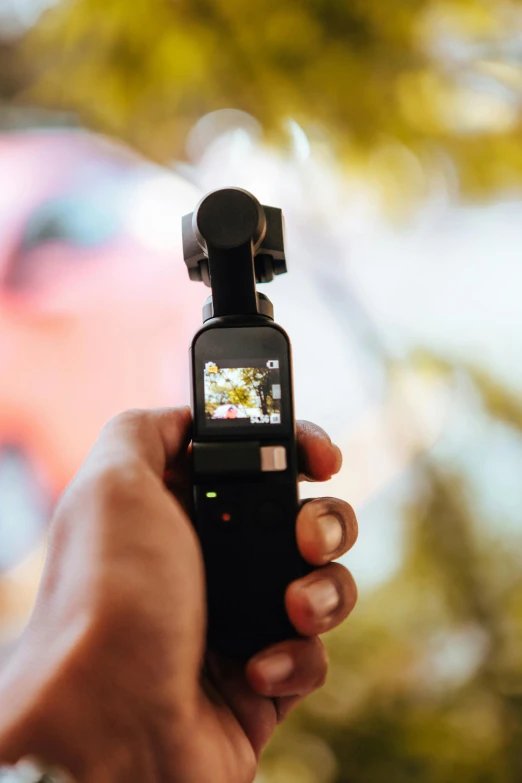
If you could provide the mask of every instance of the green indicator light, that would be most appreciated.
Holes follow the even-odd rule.
[[[206,495],[207,498],[215,498],[217,497],[217,493],[215,492],[207,492]]]

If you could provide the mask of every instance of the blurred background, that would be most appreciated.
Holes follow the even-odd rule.
[[[306,494],[336,494],[352,502],[360,518],[360,542],[344,560],[361,586],[359,605],[344,627],[326,637],[332,667],[327,684],[280,729],[264,757],[257,783],[519,783],[522,778],[522,398],[522,4],[516,0],[249,0],[0,0],[0,643],[6,651],[24,626],[37,587],[49,512],[108,417],[127,407],[185,403],[188,398],[187,344],[198,325],[207,290],[189,282],[181,255],[180,218],[211,188],[236,184],[285,211],[290,274],[269,285],[277,319],[294,338],[297,414],[323,425],[346,453],[342,473],[327,487],[306,487]]]

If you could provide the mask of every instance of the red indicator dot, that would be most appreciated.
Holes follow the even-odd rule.
[[[231,519],[231,514],[226,512],[224,513],[223,513],[221,517],[224,522],[229,522]]]

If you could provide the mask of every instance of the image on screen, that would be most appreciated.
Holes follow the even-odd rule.
[[[220,362],[207,361],[204,368],[205,415],[206,421],[219,422],[229,422],[233,420],[241,420],[243,424],[281,424],[281,386],[279,361],[275,359],[269,360],[257,360],[250,359],[242,361],[219,360]]]

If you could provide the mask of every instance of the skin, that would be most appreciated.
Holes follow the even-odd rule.
[[[287,588],[286,605],[290,619],[303,638],[282,642],[252,658],[245,666],[219,657],[205,646],[205,601],[203,565],[198,541],[186,512],[189,492],[190,411],[186,408],[125,412],[110,421],[58,505],[50,529],[46,563],[33,615],[0,684],[0,759],[9,764],[31,754],[64,767],[83,783],[252,783],[261,752],[276,726],[300,700],[324,683],[327,670],[326,652],[318,636],[339,624],[355,606],[356,588],[350,573],[332,560],[346,552],[356,540],[357,524],[352,508],[342,501],[329,498],[310,501],[301,508],[296,527],[299,550],[317,569]],[[340,469],[341,454],[324,432],[312,424],[298,424],[298,446],[303,480],[325,480]]]

